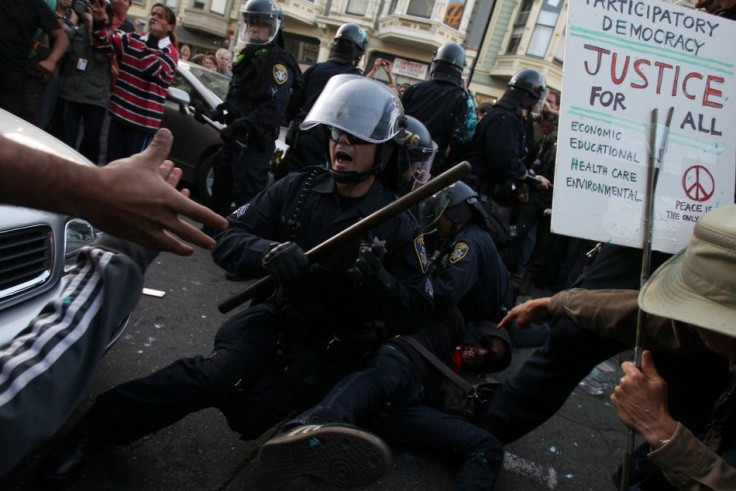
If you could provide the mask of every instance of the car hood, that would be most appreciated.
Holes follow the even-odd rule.
[[[42,130],[7,112],[0,110],[0,133],[7,138],[26,146],[56,155],[79,164],[88,165],[93,165],[89,160],[73,149]]]

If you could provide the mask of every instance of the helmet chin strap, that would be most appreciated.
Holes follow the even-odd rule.
[[[366,179],[372,175],[378,175],[378,169],[374,167],[374,168],[368,171],[359,172],[353,171],[339,171],[335,170],[330,167],[329,171],[331,175],[335,182],[343,184],[352,184],[360,182]]]

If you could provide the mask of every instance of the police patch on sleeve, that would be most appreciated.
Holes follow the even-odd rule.
[[[246,203],[246,204],[240,207],[233,212],[233,215],[237,218],[238,218],[242,217],[249,207],[250,203]]]
[[[288,70],[284,65],[280,64],[275,64],[273,67],[273,74],[275,82],[279,85],[281,85],[287,82],[289,77]]]
[[[469,247],[466,243],[462,242],[457,242],[454,246],[451,254],[449,258],[449,263],[453,264],[457,263],[465,257],[469,251]]]
[[[419,234],[414,240],[414,245],[416,254],[419,261],[422,273],[426,274],[428,269],[428,262],[426,248],[423,234]]]

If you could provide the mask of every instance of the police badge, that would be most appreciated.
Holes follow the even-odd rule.
[[[278,85],[281,85],[288,81],[289,76],[288,75],[288,70],[284,65],[280,64],[273,65],[273,73],[274,79]]]

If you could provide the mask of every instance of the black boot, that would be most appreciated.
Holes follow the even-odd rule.
[[[45,486],[55,488],[65,488],[74,483],[81,475],[89,455],[101,445],[101,440],[94,433],[86,418],[82,418],[74,427],[69,434],[56,444],[45,458],[41,468],[41,481]]]

